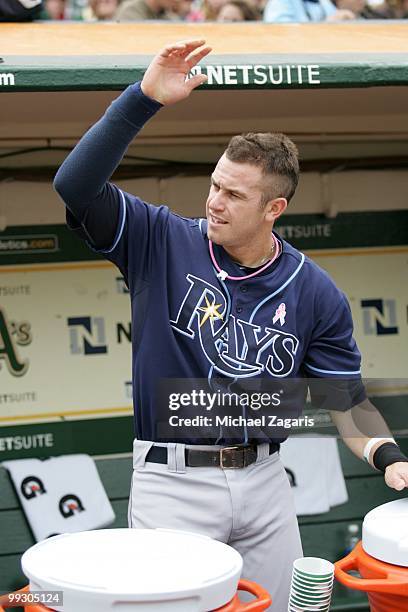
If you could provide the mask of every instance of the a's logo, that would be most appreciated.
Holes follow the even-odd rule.
[[[17,346],[25,346],[31,343],[32,339],[30,324],[26,321],[17,322],[15,321],[8,321],[4,310],[0,307],[0,364],[4,360],[8,370],[13,376],[22,376],[27,372],[29,364],[28,360],[21,360],[18,354]]]
[[[36,476],[31,475],[24,478],[21,484],[21,492],[25,499],[29,500],[34,498],[47,492],[42,481]]]
[[[81,354],[90,355],[107,353],[108,349],[106,344],[105,323],[103,317],[93,317],[85,316],[83,317],[70,317],[67,321],[69,327],[70,337],[70,348],[72,354]]]
[[[226,297],[218,288],[189,273],[185,279],[190,283],[175,320],[169,322],[176,331],[192,339],[198,338],[203,352],[215,371],[230,377],[238,378],[251,377],[266,371],[273,377],[285,377],[293,370],[295,357],[299,344],[298,339],[293,335],[271,327],[262,327],[252,322],[252,318],[248,321],[242,320],[231,314],[227,315],[228,307]],[[280,325],[284,322],[286,311],[282,303],[277,310],[280,310]]]
[[[68,518],[79,512],[85,511],[85,509],[79,497],[74,494],[67,494],[60,499],[59,506],[59,510],[61,514],[64,518]]]
[[[368,300],[362,300],[361,305],[363,309],[363,327],[365,335],[385,335],[398,334],[398,330],[396,312],[396,300],[370,299]]]
[[[281,303],[277,309],[276,308],[275,314],[273,318],[273,324],[274,324],[278,321],[279,321],[281,326],[285,323],[286,312],[286,308],[285,303]]]

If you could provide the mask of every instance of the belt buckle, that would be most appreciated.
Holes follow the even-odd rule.
[[[245,455],[243,447],[237,446],[233,446],[220,449],[220,467],[223,469],[239,469],[244,467],[245,463],[244,464]],[[240,456],[240,462],[239,466],[234,459],[235,454],[237,451],[241,451]],[[229,461],[227,460],[229,456]]]

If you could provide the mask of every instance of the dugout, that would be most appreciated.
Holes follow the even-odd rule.
[[[99,470],[118,518],[115,526],[125,526],[131,449],[129,314],[125,287],[113,267],[97,258],[64,229],[64,210],[51,188],[52,175],[69,150],[123,88],[141,77],[152,54],[166,42],[200,35],[213,46],[213,53],[203,64],[209,83],[185,102],[160,112],[130,147],[126,158],[113,178],[124,188],[152,202],[165,202],[180,214],[201,216],[211,170],[231,135],[244,131],[282,131],[291,136],[300,148],[303,172],[299,189],[280,225],[282,235],[325,267],[349,297],[356,328],[355,335],[364,356],[364,376],[376,380],[377,402],[407,453],[407,337],[408,169],[408,25],[401,22],[273,25],[269,24],[107,24],[1,24],[0,103],[0,301],[2,329],[13,340],[21,367],[20,373],[0,361],[0,460],[85,452],[96,457]],[[324,514],[299,517],[305,553],[335,559],[343,555],[348,525],[358,523],[373,506],[400,497],[384,485],[381,478],[339,445],[350,501]],[[0,470],[0,591],[13,589],[23,582],[19,566],[20,554],[34,542],[4,469]],[[81,315],[104,321],[86,339],[101,349],[99,355],[86,355],[79,343],[75,354],[68,320]],[[338,588],[332,610],[368,610],[364,595]],[[73,389],[72,378],[84,383]]]

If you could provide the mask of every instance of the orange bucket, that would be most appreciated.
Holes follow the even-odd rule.
[[[243,591],[248,592],[255,596],[256,599],[248,603],[244,603],[239,600],[238,594],[236,594],[230,602],[213,612],[261,612],[268,609],[272,602],[271,598],[268,592],[256,583],[246,580],[240,580],[238,584],[238,591]],[[42,605],[35,605],[31,604],[23,609],[27,612],[50,612],[50,609]],[[0,603],[6,605],[7,599],[7,595],[0,597]],[[15,593],[29,593],[29,589],[28,586]],[[0,606],[0,612],[5,612],[5,609]]]
[[[335,577],[342,584],[350,588],[366,592],[370,603],[371,612],[408,612],[408,568],[384,562],[372,557],[363,550],[362,544],[360,541],[350,554],[335,563]],[[357,570],[363,578],[360,578],[346,574],[350,570]]]

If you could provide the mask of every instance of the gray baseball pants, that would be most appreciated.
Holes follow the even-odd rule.
[[[273,612],[287,612],[293,560],[303,556],[298,526],[290,484],[278,453],[268,456],[268,444],[259,444],[257,461],[248,467],[240,469],[222,469],[218,467],[190,467],[185,465],[184,454],[185,444],[157,444],[168,448],[168,465],[144,461],[153,442],[135,440],[133,450],[133,472],[128,515],[129,528],[171,528],[201,533],[230,545],[242,555],[244,563],[241,577],[258,583],[271,593]],[[218,448],[202,446],[186,447],[195,449]]]

